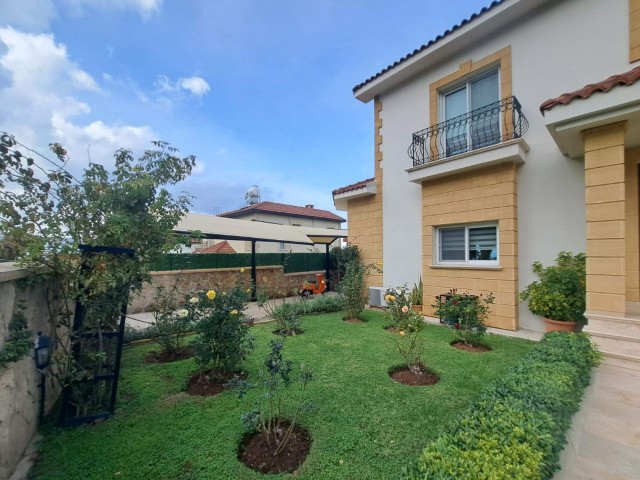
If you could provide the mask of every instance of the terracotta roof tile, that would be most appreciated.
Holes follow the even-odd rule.
[[[225,240],[215,244],[195,251],[195,253],[200,254],[209,254],[214,253],[227,254],[236,253],[235,249]]]
[[[489,6],[482,8],[479,12],[472,14],[469,18],[463,19],[460,23],[453,26],[440,35],[431,40],[382,70],[354,87],[353,89],[353,93],[379,77],[418,54],[434,45],[461,28],[472,22],[481,16],[508,0],[494,0]]]
[[[345,222],[345,219],[329,211],[307,207],[303,207],[265,201],[236,210],[220,214],[219,217],[236,218],[248,214],[259,212],[310,218],[315,218],[339,222]]]
[[[353,184],[338,188],[333,190],[332,194],[335,196],[336,195],[360,189],[366,187],[366,185],[376,180],[374,178],[370,178]]]
[[[558,105],[566,105],[577,99],[586,99],[598,92],[605,93],[618,86],[630,86],[640,79],[640,67],[637,67],[623,74],[614,75],[600,82],[587,85],[580,89],[575,91],[563,94],[555,98],[550,99],[542,103],[540,107],[541,112],[547,111]]]

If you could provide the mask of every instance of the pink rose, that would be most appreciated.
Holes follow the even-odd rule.
[[[408,306],[404,305],[406,306],[403,306],[401,310],[403,311],[401,312],[406,314],[407,313],[409,309]]]

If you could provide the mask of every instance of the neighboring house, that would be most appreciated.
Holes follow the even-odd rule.
[[[194,253],[199,254],[210,254],[215,253],[226,254],[230,254],[237,253],[235,249],[230,245],[228,241],[222,240],[223,241],[218,241],[218,243],[195,250]]]
[[[424,305],[432,304],[436,295],[453,288],[476,294],[493,292],[497,298],[488,323],[498,328],[544,330],[544,323],[519,302],[518,292],[534,279],[530,265],[537,260],[551,265],[559,251],[587,252],[587,307],[588,327],[602,350],[640,359],[640,266],[638,221],[638,163],[640,152],[640,2],[636,0],[504,0],[495,2],[353,88],[357,100],[373,103],[375,135],[374,177],[333,191],[336,209],[348,211],[350,241],[361,246],[366,261],[383,261],[384,276],[371,278],[372,285],[387,286],[424,279]]]
[[[293,226],[335,229],[341,229],[341,224],[347,220],[329,211],[314,208],[314,205],[307,205],[303,207],[272,202],[264,201],[243,208],[217,215],[221,217]],[[291,253],[308,253],[312,247],[281,242],[257,242],[257,251],[261,253],[276,253],[280,252]],[[233,241],[228,241],[238,253],[251,252],[251,242]],[[341,240],[337,240],[330,246],[340,245]]]

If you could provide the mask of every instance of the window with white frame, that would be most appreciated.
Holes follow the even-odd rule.
[[[485,224],[475,224],[441,227],[437,227],[437,264],[485,265],[498,265],[498,227],[496,223],[489,223]]]
[[[473,77],[465,82],[443,92],[442,96],[443,108],[443,121],[450,121],[446,131],[446,146],[447,156],[450,156],[498,143],[500,136],[499,110],[495,112],[477,110],[499,101],[499,73],[497,69]],[[461,117],[475,110],[477,114],[471,117]]]

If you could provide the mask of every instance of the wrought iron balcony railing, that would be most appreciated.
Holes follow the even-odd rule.
[[[520,104],[514,95],[499,101],[479,108],[412,134],[412,142],[408,149],[408,156],[413,159],[413,166],[421,166],[428,162],[442,159],[521,137],[527,130],[529,126],[528,120],[522,113]]]

